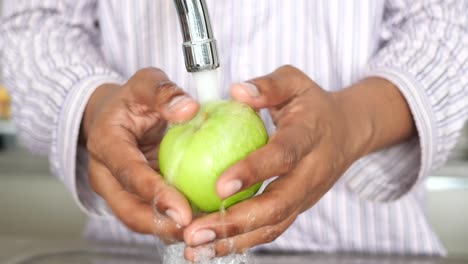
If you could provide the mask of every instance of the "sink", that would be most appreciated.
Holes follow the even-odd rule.
[[[282,264],[286,263],[291,264],[342,264],[346,263],[373,264],[457,264],[468,263],[468,259],[433,258],[429,257],[379,256],[344,254],[303,253],[303,254],[260,253],[253,256],[250,262],[225,262],[229,264],[247,264],[251,263],[260,264]],[[112,252],[101,252],[94,250],[72,250],[57,252],[45,252],[38,254],[25,255],[15,260],[7,261],[7,264],[121,264],[162,264],[161,258],[154,252],[149,251],[145,252],[137,250],[130,250],[127,248],[116,249]]]
[[[136,254],[120,253],[116,252],[112,253],[107,253],[75,250],[77,251],[54,252],[42,253],[40,254],[23,256],[14,260],[7,262],[9,264],[102,264],[112,263],[115,264],[120,263],[133,264],[157,264],[163,262],[159,259],[160,258]]]

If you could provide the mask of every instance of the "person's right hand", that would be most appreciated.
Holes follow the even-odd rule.
[[[183,227],[189,224],[192,219],[191,207],[185,197],[172,187],[166,184],[158,172],[158,166],[157,157],[159,144],[166,129],[166,124],[186,121],[194,117],[199,108],[198,103],[187,95],[160,70],[153,68],[139,70],[125,85],[109,84],[100,85],[88,101],[82,123],[80,139],[82,144],[86,144],[89,155],[89,179],[92,187],[108,204],[118,218],[133,231],[149,234],[156,234],[166,243],[183,240]],[[166,214],[153,214],[153,199],[157,199],[157,210]],[[160,218],[154,220],[154,215]]]

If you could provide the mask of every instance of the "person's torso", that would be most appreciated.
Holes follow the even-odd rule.
[[[291,64],[303,71],[326,90],[339,90],[358,80],[365,69],[368,61],[378,49],[384,9],[384,0],[341,1],[337,0],[297,0],[293,1],[277,0],[206,0],[215,36],[218,43],[220,62],[220,86],[226,98],[230,83],[249,79],[266,74],[285,64]],[[331,190],[311,209],[302,214],[282,236],[265,247],[271,249],[329,251],[352,251],[390,253],[443,254],[443,249],[426,220],[422,201],[423,185],[416,186],[414,190],[396,202],[384,204],[363,200],[346,188],[342,181]],[[138,69],[150,66],[161,68],[170,78],[195,96],[194,85],[190,75],[185,70],[182,51],[182,39],[178,20],[172,0],[110,0],[99,2],[98,14],[100,28],[102,32],[102,51],[107,62],[124,76],[129,77]],[[96,239],[111,240],[133,243],[150,243],[154,237],[134,234],[115,219],[106,221],[91,219],[87,229],[87,235]]]

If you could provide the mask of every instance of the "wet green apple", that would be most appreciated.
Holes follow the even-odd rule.
[[[216,192],[216,183],[218,178],[226,169],[247,156],[248,154],[266,144],[268,135],[262,120],[252,108],[244,104],[233,101],[213,101],[203,105],[195,118],[188,122],[171,126],[161,142],[159,153],[159,164],[161,172],[166,181],[183,193],[191,203],[193,207],[203,212],[213,212],[232,205],[255,195],[261,184],[257,184],[224,200],[220,199]]]

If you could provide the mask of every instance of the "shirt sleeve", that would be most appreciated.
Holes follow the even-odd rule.
[[[386,2],[383,27],[381,33],[381,46],[369,63],[368,70],[364,77],[377,76],[391,81],[399,88],[409,105],[417,128],[418,138],[369,155],[356,162],[346,173],[347,184],[350,189],[367,199],[378,201],[389,201],[397,199],[406,193],[433,170],[443,165],[461,132],[468,115],[468,15],[468,1],[433,1],[394,0]]]
[[[86,153],[78,148],[78,138],[82,116],[87,102],[96,87],[104,83],[122,83],[122,76],[106,64],[100,52],[99,33],[96,16],[96,0],[46,0],[4,0],[6,12],[0,27],[0,57],[3,67],[4,80],[11,93],[13,102],[13,115],[20,141],[28,148],[34,152],[48,155],[52,171],[66,186],[81,209],[91,214],[102,215],[109,211],[104,203],[92,190],[89,186],[86,174]]]

